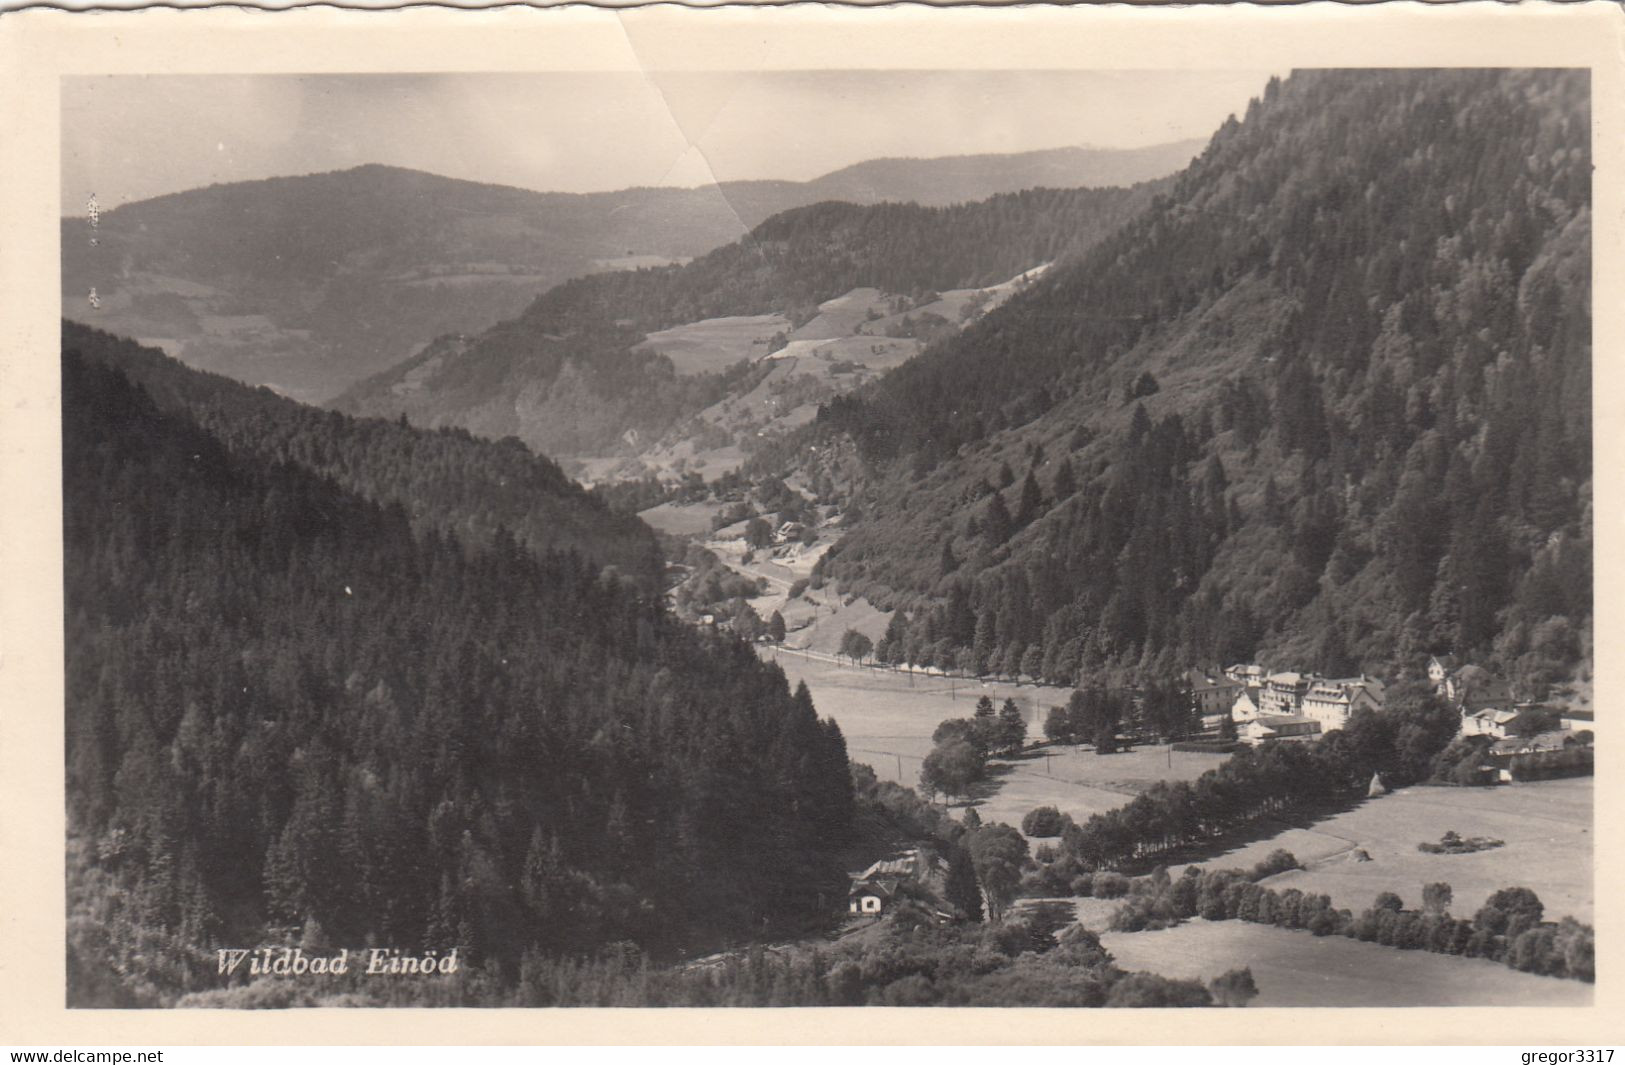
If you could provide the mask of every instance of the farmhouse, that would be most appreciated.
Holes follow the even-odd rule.
[[[875,916],[882,914],[896,900],[903,883],[924,880],[929,874],[932,863],[917,850],[908,850],[901,857],[877,861],[855,876],[849,890],[849,914]]]
[[[1508,686],[1482,667],[1475,665],[1465,665],[1445,678],[1442,694],[1465,713],[1493,706],[1505,708],[1512,703],[1512,695]]]
[[[1255,746],[1277,741],[1311,741],[1319,738],[1321,731],[1320,723],[1313,718],[1302,716],[1263,715],[1238,728],[1238,737],[1242,742]]]
[[[899,881],[895,879],[876,878],[855,881],[849,892],[849,913],[854,915],[877,916],[883,913],[896,897]]]

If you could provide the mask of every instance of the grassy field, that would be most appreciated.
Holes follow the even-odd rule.
[[[1394,891],[1409,905],[1419,905],[1422,885],[1439,880],[1453,885],[1455,912],[1470,916],[1492,892],[1508,886],[1529,886],[1546,904],[1548,917],[1593,921],[1592,779],[1584,778],[1475,789],[1413,787],[1374,799],[1305,828],[1291,828],[1204,861],[1211,868],[1251,866],[1277,847],[1289,850],[1310,868],[1270,878],[1269,886],[1327,893],[1336,906],[1360,912],[1382,891]],[[930,733],[945,718],[970,716],[977,696],[986,693],[998,704],[1009,695],[1024,709],[1031,737],[1040,736],[1044,713],[1071,693],[1065,689],[971,681],[854,667],[822,659],[775,653],[792,682],[806,680],[821,714],[839,721],[853,760],[871,765],[881,777],[916,787],[921,762],[931,748]],[[993,779],[972,799],[982,819],[1017,825],[1034,806],[1053,805],[1078,820],[1124,805],[1138,791],[1161,779],[1191,780],[1221,763],[1223,756],[1174,751],[1159,745],[1102,757],[1086,749],[1045,747],[1009,763],[995,763]],[[1452,829],[1462,835],[1504,839],[1506,846],[1473,854],[1435,855],[1418,852],[1417,843],[1435,841]],[[884,615],[875,614],[869,626],[883,625]],[[1357,849],[1371,860],[1355,861]]]
[[[678,373],[693,375],[724,370],[743,359],[754,361],[767,354],[767,341],[774,333],[791,329],[789,321],[778,314],[715,318],[687,324],[650,334],[643,345],[669,357]]]
[[[707,502],[703,503],[679,505],[672,503],[664,503],[640,512],[638,516],[653,528],[677,536],[702,536],[710,534],[712,518],[724,508],[721,503]]]
[[[1593,778],[1578,778],[1477,789],[1413,787],[1378,798],[1304,829],[1292,829],[1203,863],[1210,867],[1249,866],[1277,847],[1288,849],[1310,868],[1272,877],[1266,882],[1277,891],[1292,887],[1329,895],[1336,906],[1360,912],[1382,891],[1393,891],[1409,906],[1420,905],[1422,885],[1442,880],[1454,888],[1453,912],[1469,917],[1493,891],[1512,886],[1527,886],[1541,898],[1551,919],[1569,916],[1591,923],[1594,913],[1592,824]],[[1463,836],[1485,836],[1505,840],[1506,846],[1472,854],[1438,855],[1418,852],[1417,843],[1434,842],[1451,829]],[[1371,861],[1355,861],[1355,850],[1365,851]]]
[[[1256,1007],[1324,1006],[1375,1007],[1500,1005],[1537,1006],[1584,1006],[1592,1004],[1593,986],[1579,982],[1521,973],[1489,961],[1403,950],[1336,937],[1317,938],[1307,933],[1233,921],[1215,922],[1195,920],[1171,930],[1107,934],[1101,940],[1124,970],[1156,972],[1169,977],[1209,980],[1232,968],[1250,967],[1260,995],[1250,1004]]]
[[[1006,697],[1014,698],[1027,719],[1030,737],[1042,737],[1042,721],[1049,707],[1066,701],[1071,689],[974,681],[851,666],[779,652],[775,656],[793,683],[806,680],[821,715],[832,717],[840,724],[853,760],[871,765],[880,777],[915,787],[921,762],[932,746],[930,735],[943,719],[970,716],[980,695],[987,694],[999,706]],[[1087,749],[1045,747],[1018,760],[995,764],[995,776],[972,800],[983,820],[1019,825],[1024,815],[1037,806],[1052,805],[1080,820],[1122,805],[1143,788],[1161,779],[1193,779],[1220,762],[1220,756],[1170,751],[1166,746],[1153,746],[1101,757]],[[869,626],[884,629],[884,615],[876,615]]]
[[[865,321],[870,310],[885,314],[885,301],[881,292],[874,288],[858,288],[820,304],[818,315],[797,329],[792,335],[793,340],[826,340],[853,335],[856,327]]]

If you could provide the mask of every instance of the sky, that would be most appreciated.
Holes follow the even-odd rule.
[[[95,195],[102,208],[210,184],[344,169],[366,163],[397,165],[453,177],[545,191],[588,192],[639,186],[694,186],[719,181],[766,178],[807,180],[868,158],[1013,152],[1067,146],[1136,147],[1206,136],[1263,90],[1269,71],[818,71],[637,73],[73,76],[62,81],[62,189],[64,214]]]

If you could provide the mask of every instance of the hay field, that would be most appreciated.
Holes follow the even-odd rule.
[[[679,374],[694,375],[722,371],[742,360],[756,361],[767,353],[767,342],[774,334],[791,328],[789,321],[779,315],[753,315],[714,318],[686,324],[649,334],[640,348],[651,349],[667,356]]]
[[[1336,906],[1360,912],[1382,891],[1393,891],[1409,906],[1419,906],[1423,884],[1441,881],[1453,886],[1453,913],[1470,917],[1495,890],[1516,885],[1531,888],[1545,904],[1549,920],[1569,916],[1588,923],[1594,921],[1593,778],[1576,778],[1479,789],[1412,787],[1378,798],[1305,829],[1294,829],[1203,863],[1210,867],[1249,866],[1278,846],[1289,850],[1311,867],[1270,878],[1266,883],[1278,891],[1291,887],[1329,895]],[[1505,840],[1506,846],[1470,854],[1428,854],[1417,851],[1417,843],[1435,841],[1452,829],[1463,836],[1485,836]],[[1371,861],[1355,861],[1355,850],[1365,851]]]
[[[1065,702],[1071,689],[973,680],[844,665],[824,658],[767,650],[784,669],[792,685],[805,679],[821,716],[833,717],[841,726],[853,761],[870,764],[881,778],[916,787],[921,762],[932,746],[930,736],[942,719],[971,716],[976,700],[985,693],[999,706],[1006,697],[1015,699],[1027,722],[1029,739],[1042,738],[1042,722],[1050,706]],[[994,775],[970,800],[984,821],[1000,821],[1016,827],[1032,808],[1050,804],[1079,820],[1126,804],[1140,790],[1160,779],[1194,779],[1218,764],[1222,756],[1170,751],[1166,746],[1149,746],[1114,755],[1097,756],[1088,748],[1043,747],[1015,760],[994,762]],[[835,640],[846,626],[883,631],[887,614],[865,615],[846,607],[845,616],[826,628]]]
[[[1259,992],[1253,1007],[1341,1006],[1346,1007],[1479,1006],[1586,1006],[1592,1004],[1593,986],[1576,981],[1521,973],[1494,962],[1404,950],[1337,937],[1315,937],[1308,933],[1234,921],[1209,922],[1197,919],[1170,930],[1103,934],[1102,941],[1124,970],[1156,972],[1169,977],[1209,980],[1232,968],[1250,967]]]

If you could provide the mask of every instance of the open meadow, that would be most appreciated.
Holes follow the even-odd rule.
[[[1470,917],[1493,891],[1512,886],[1530,887],[1544,902],[1548,920],[1571,916],[1589,924],[1594,918],[1592,818],[1593,778],[1578,778],[1482,788],[1411,787],[1374,799],[1304,829],[1294,828],[1202,863],[1210,868],[1249,867],[1278,847],[1287,849],[1309,868],[1273,876],[1265,883],[1279,891],[1290,887],[1331,896],[1334,906],[1360,912],[1382,891],[1393,891],[1409,906],[1419,906],[1424,883],[1448,882],[1454,891],[1453,913]],[[1505,846],[1468,854],[1430,854],[1417,851],[1418,842],[1436,842],[1446,832],[1504,840]]]
[[[943,719],[971,716],[977,699],[985,693],[998,705],[1013,697],[1027,721],[1029,738],[1042,738],[1042,722],[1050,707],[1068,700],[1071,689],[990,682],[839,664],[828,659],[764,647],[763,654],[778,661],[792,684],[805,679],[820,713],[839,722],[853,760],[871,765],[881,778],[917,787],[921,762],[932,748],[931,734]],[[1045,746],[1016,760],[994,762],[992,778],[972,800],[982,819],[1019,826],[1023,817],[1036,806],[1053,805],[1078,820],[1121,806],[1150,784],[1162,779],[1194,779],[1219,764],[1223,756],[1175,751],[1160,745],[1100,757],[1087,748]]]
[[[1316,937],[1309,933],[1235,921],[1213,922],[1197,919],[1168,930],[1104,934],[1101,941],[1124,970],[1156,972],[1169,977],[1211,979],[1233,968],[1250,967],[1260,995],[1249,1004],[1255,1007],[1323,1006],[1378,1007],[1498,1005],[1537,1006],[1586,1006],[1592,1003],[1594,986],[1578,981],[1521,973],[1491,961],[1404,950],[1334,936]]]
[[[702,320],[651,333],[641,346],[668,356],[679,374],[692,375],[722,371],[742,360],[755,362],[768,352],[768,341],[774,334],[791,329],[791,323],[782,316],[770,314],[725,317]]]
[[[1309,868],[1272,877],[1269,886],[1326,893],[1337,907],[1361,912],[1383,891],[1395,892],[1409,905],[1419,905],[1423,884],[1442,881],[1453,885],[1456,912],[1470,916],[1495,890],[1516,885],[1531,888],[1546,905],[1548,917],[1593,921],[1592,778],[1582,778],[1473,789],[1417,786],[1372,799],[1306,827],[1292,827],[1203,861],[1209,868],[1250,867],[1278,847],[1290,851]],[[997,704],[1011,696],[1023,710],[1031,737],[1041,736],[1041,721],[1050,706],[1066,701],[1069,689],[975,681],[843,664],[828,658],[764,648],[784,669],[792,684],[805,679],[820,713],[840,723],[852,760],[870,764],[881,778],[917,787],[921,762],[931,749],[931,733],[945,718],[969,716],[979,695],[986,694]],[[1192,780],[1220,764],[1225,756],[1146,746],[1102,757],[1089,749],[1045,745],[1016,760],[994,762],[992,777],[971,800],[983,820],[1017,825],[1036,806],[1053,805],[1078,820],[1121,806],[1157,780]],[[1420,842],[1436,842],[1448,831],[1503,840],[1506,846],[1470,854],[1426,854],[1416,848]]]

